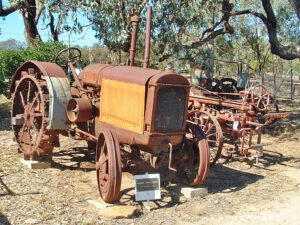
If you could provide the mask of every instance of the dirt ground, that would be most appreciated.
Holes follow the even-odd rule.
[[[162,189],[162,200],[151,202],[151,212],[147,212],[143,203],[134,202],[134,184],[133,177],[127,173],[123,173],[120,205],[136,206],[139,210],[132,218],[126,219],[107,220],[98,215],[99,209],[88,203],[88,200],[100,200],[94,167],[94,155],[87,150],[85,142],[76,141],[61,137],[61,148],[56,148],[51,168],[44,170],[32,170],[25,167],[20,161],[21,155],[17,153],[17,146],[13,139],[13,133],[3,123],[0,135],[0,224],[154,224],[246,224],[300,224],[300,96],[297,92],[296,100],[290,101],[285,97],[279,98],[279,106],[281,110],[294,111],[287,119],[276,122],[265,129],[262,138],[262,144],[264,144],[264,156],[260,159],[258,164],[249,165],[237,158],[218,164],[211,169],[208,177],[202,186],[208,188],[209,194],[203,198],[187,199],[179,193],[173,184]],[[300,91],[300,87],[298,83],[295,90]]]

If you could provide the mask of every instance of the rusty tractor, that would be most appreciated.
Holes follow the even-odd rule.
[[[139,163],[144,165],[149,164],[154,171],[168,171],[171,178],[191,186],[200,185],[205,179],[209,170],[209,150],[208,143],[202,130],[196,125],[186,121],[187,115],[190,86],[187,79],[170,71],[162,71],[148,68],[150,41],[150,24],[151,8],[148,8],[145,59],[141,60],[144,64],[144,68],[135,67],[135,51],[137,28],[139,20],[137,16],[132,17],[133,30],[129,61],[127,65],[95,64],[88,65],[78,76],[75,71],[74,64],[80,59],[81,53],[78,48],[70,48],[60,51],[55,57],[55,63],[33,61],[29,61],[20,66],[15,73],[10,88],[12,103],[11,115],[12,119],[12,127],[19,152],[24,154],[25,160],[50,160],[53,155],[53,148],[59,145],[59,135],[63,135],[79,140],[86,140],[95,151],[95,165],[99,190],[102,199],[107,202],[112,202],[118,200],[120,193],[122,170]],[[63,68],[67,65],[71,69],[74,80],[71,86]],[[141,173],[145,171],[139,170],[134,172]]]
[[[189,98],[189,106],[188,121],[195,123],[204,131],[208,140],[210,148],[210,164],[214,165],[221,156],[231,157],[235,152],[247,159],[251,158],[258,160],[258,157],[262,156],[261,131],[262,127],[270,124],[272,120],[288,117],[289,113],[268,113],[268,108],[270,104],[270,96],[266,88],[262,85],[247,82],[244,90],[238,91],[235,85],[236,81],[230,78],[219,81],[217,79],[211,87],[214,91],[208,90],[202,87],[193,88]],[[263,117],[264,122],[260,122]]]

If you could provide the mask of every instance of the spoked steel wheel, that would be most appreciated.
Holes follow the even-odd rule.
[[[96,157],[96,169],[98,185],[99,191],[102,198],[105,202],[112,202],[118,200],[120,194],[121,180],[122,174],[121,163],[120,148],[119,143],[116,136],[112,134],[109,130],[104,130],[99,136],[97,144]]]
[[[205,135],[198,126],[190,123],[187,123],[186,131],[183,143],[181,149],[175,152],[175,162],[177,162],[177,172],[178,176],[182,182],[190,186],[197,186],[203,183],[206,178],[209,171],[209,148],[207,140],[205,137]]]
[[[251,102],[254,107],[259,111],[265,111],[267,110],[270,103],[270,96],[267,89],[262,85],[260,84],[258,84],[254,86],[251,91]]]
[[[205,135],[209,144],[210,156],[210,164],[211,166],[215,164],[220,157],[221,155],[223,144],[223,133],[221,127],[219,123],[215,117],[209,113],[204,111],[193,111],[188,114],[188,120],[189,120],[195,123],[201,128]]]
[[[55,131],[46,130],[47,120],[49,105],[47,90],[47,85],[45,80],[35,78],[37,74],[31,68],[28,76],[27,71],[22,71],[22,74],[25,74],[17,83],[13,96],[12,113],[12,128],[19,147],[19,152],[24,153],[24,158],[28,160],[31,159],[33,160],[48,159],[52,157],[52,150],[58,137]]]

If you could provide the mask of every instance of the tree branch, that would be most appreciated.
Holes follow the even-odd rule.
[[[279,41],[277,35],[277,23],[272,6],[269,0],[261,0],[265,11],[267,16],[267,21],[263,21],[268,30],[269,42],[271,46],[271,52],[276,55],[277,55],[281,58],[288,60],[292,60],[296,58],[300,58],[300,45],[292,46],[283,46]]]
[[[20,1],[20,0],[13,2],[8,6],[3,9],[2,2],[2,0],[0,0],[0,17],[4,17],[18,10],[22,3],[24,3],[24,1]]]

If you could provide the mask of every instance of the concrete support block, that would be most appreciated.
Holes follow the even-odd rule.
[[[30,160],[26,160],[22,159],[19,161],[24,165],[31,169],[46,169],[51,168],[51,163],[49,162],[42,162]]]
[[[180,189],[181,194],[183,194],[187,199],[189,198],[202,197],[202,198],[208,195],[208,190],[207,188],[199,187],[194,187],[196,188],[190,187],[184,187]]]

